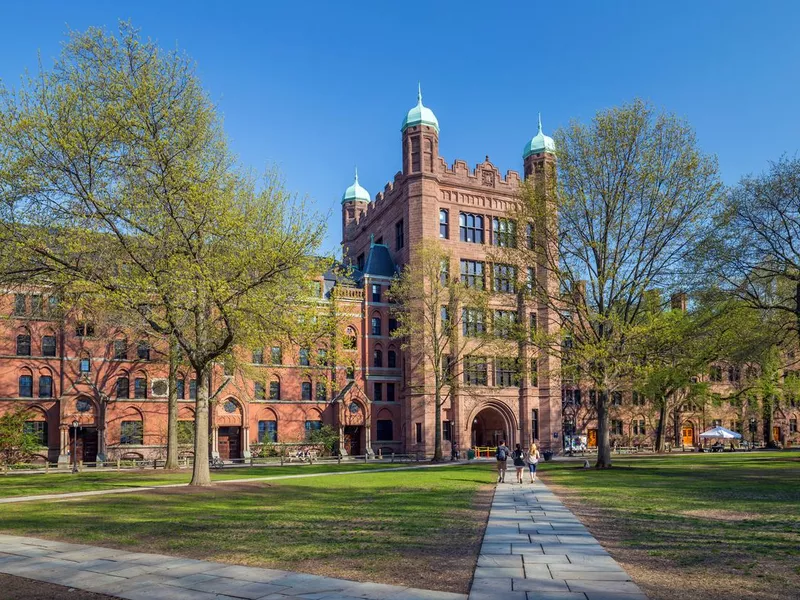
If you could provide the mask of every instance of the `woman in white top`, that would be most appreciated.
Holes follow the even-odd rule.
[[[534,442],[530,447],[527,457],[527,461],[529,468],[530,479],[531,483],[536,482],[536,469],[540,456],[537,446]]]

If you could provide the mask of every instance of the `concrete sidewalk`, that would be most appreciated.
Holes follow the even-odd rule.
[[[500,483],[497,487],[468,600],[613,600],[646,600],[646,596],[573,514],[566,508],[544,484],[538,481],[533,484]]]
[[[290,600],[294,599],[321,600],[466,600],[466,595],[382,584],[357,582],[278,570],[240,566],[154,554],[136,553],[112,549],[0,534],[0,572],[132,600]]]

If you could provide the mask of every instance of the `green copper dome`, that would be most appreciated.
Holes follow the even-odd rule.
[[[342,203],[352,201],[371,202],[371,198],[369,192],[359,184],[357,170],[356,168],[354,183],[345,190],[342,199]]]
[[[550,153],[555,153],[555,145],[554,141],[551,137],[544,135],[542,129],[541,115],[540,113],[538,123],[538,133],[525,146],[523,152],[523,159],[524,159],[531,155],[545,152]]]
[[[432,110],[424,106],[422,102],[421,85],[418,92],[418,102],[416,106],[409,110],[403,122],[401,131],[405,131],[408,127],[421,124],[433,127],[439,134],[439,126],[438,121]]]

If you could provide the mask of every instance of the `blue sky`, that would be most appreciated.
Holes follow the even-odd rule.
[[[118,19],[128,19],[165,47],[179,47],[196,60],[200,76],[221,110],[232,145],[244,163],[259,170],[268,164],[279,165],[291,190],[312,199],[318,211],[331,215],[326,248],[335,249],[340,238],[339,199],[357,163],[361,182],[374,196],[400,167],[400,124],[407,110],[415,104],[417,82],[421,80],[425,104],[434,110],[441,124],[440,153],[449,162],[460,157],[473,166],[487,155],[500,170],[521,170],[522,145],[534,134],[539,110],[547,133],[573,119],[587,120],[598,110],[640,97],[690,120],[703,150],[717,155],[725,182],[733,184],[744,174],[760,171],[782,154],[794,155],[800,145],[800,34],[800,3],[795,1],[593,2],[390,2],[386,1],[272,2],[80,2],[27,2],[6,2],[0,10],[0,79],[14,86],[25,68],[35,68],[39,50],[46,64],[57,54],[68,27],[81,30],[93,24],[115,28]]]

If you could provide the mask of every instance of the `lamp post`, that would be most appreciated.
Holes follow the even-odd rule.
[[[72,459],[73,457],[72,473],[78,473],[77,452],[77,434],[80,424],[77,420],[73,420],[72,424],[73,430],[73,446]]]
[[[754,442],[755,434],[757,430],[757,422],[755,418],[750,418],[750,422],[751,444],[750,449],[752,451],[754,447]]]

